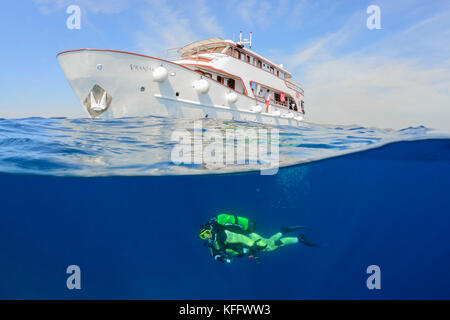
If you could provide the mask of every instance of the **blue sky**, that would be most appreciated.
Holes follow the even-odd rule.
[[[0,117],[53,116],[82,117],[86,116],[60,69],[55,56],[60,51],[79,48],[94,48],[115,49],[164,56],[166,48],[178,47],[195,40],[216,36],[228,39],[238,36],[239,31],[253,32],[253,49],[288,68],[305,89],[307,111],[311,121],[341,124],[355,123],[385,127],[402,127],[421,124],[442,129],[450,128],[450,2],[437,0],[358,1],[252,0],[209,1],[201,0],[184,1],[138,0],[44,0],[10,1],[0,0],[0,33],[2,41],[0,84]],[[69,30],[66,26],[66,8],[73,3],[81,7],[81,30]],[[381,8],[381,30],[370,30],[366,27],[367,7],[373,3]]]

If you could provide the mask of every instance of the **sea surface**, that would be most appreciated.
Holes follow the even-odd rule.
[[[336,126],[305,123],[298,127],[265,127],[244,122],[209,120],[197,121],[147,117],[105,120],[50,118],[0,119],[0,299],[450,299],[450,135],[423,127],[392,130],[351,126]],[[271,237],[281,226],[304,225],[311,229],[304,232],[311,241],[329,244],[323,247],[287,246],[273,252],[260,254],[261,264],[247,258],[236,259],[230,264],[222,264],[214,261],[198,236],[199,226],[217,213],[231,213],[257,220],[259,234]],[[236,163],[175,162],[173,149],[190,143],[180,144],[174,137],[175,131],[192,137],[192,141],[210,134],[222,134],[224,147],[239,156],[238,142],[262,144],[260,137],[226,139],[227,134],[250,130],[275,133],[279,148],[275,154],[271,148],[270,159],[277,159],[275,170],[268,174],[262,168],[264,161]],[[81,270],[81,290],[69,290],[66,285],[68,265],[78,265]],[[381,289],[368,290],[367,285],[367,267],[378,265],[381,272]],[[205,149],[209,142],[201,140],[200,145]]]

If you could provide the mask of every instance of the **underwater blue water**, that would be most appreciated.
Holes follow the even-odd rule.
[[[176,124],[162,119],[128,119],[104,121],[32,118],[13,120],[0,119],[0,299],[43,299],[335,299],[450,299],[450,139],[422,127],[398,131],[362,128],[306,125],[298,129],[282,128],[280,155],[289,166],[283,167],[274,175],[260,175],[258,171],[218,174],[206,168],[180,168],[170,163],[166,153],[172,148],[167,136]],[[247,258],[236,259],[229,265],[215,262],[198,237],[198,227],[211,216],[221,212],[237,214],[257,220],[259,234],[269,236],[278,231],[280,226],[302,224],[313,229],[305,232],[312,241],[327,242],[329,246],[316,248],[294,245],[261,255],[260,265]],[[73,263],[81,267],[81,290],[68,290],[66,268]],[[368,290],[366,268],[374,264],[381,267],[381,290]],[[248,126],[242,123],[229,123],[225,126]]]

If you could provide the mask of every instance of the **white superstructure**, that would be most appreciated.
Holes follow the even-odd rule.
[[[181,118],[214,118],[256,122],[277,125],[296,125],[303,120],[304,92],[296,82],[291,79],[291,74],[280,65],[276,64],[244,47],[245,42],[213,38],[192,43],[178,50],[179,57],[170,61],[144,55],[114,50],[84,49],[65,51],[56,56],[72,88],[91,117],[157,116]]]

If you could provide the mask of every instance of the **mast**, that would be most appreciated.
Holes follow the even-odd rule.
[[[252,32],[250,32],[250,40],[249,40],[245,38],[243,40],[242,35],[243,34],[241,30],[239,36],[239,41],[237,43],[238,45],[243,47],[247,44],[248,44],[250,49],[252,46]]]

